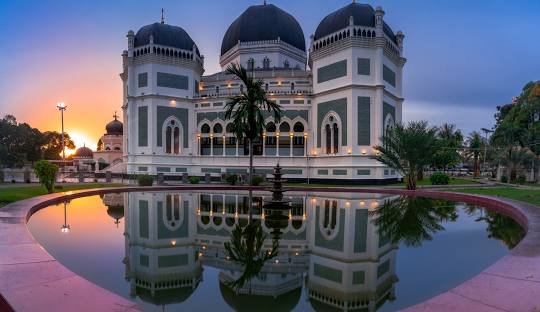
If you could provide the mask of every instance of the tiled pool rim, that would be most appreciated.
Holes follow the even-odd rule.
[[[228,190],[248,190],[245,186],[231,186],[214,185],[210,186],[184,186],[120,187],[74,191],[44,195],[12,203],[0,209],[0,311],[10,308],[16,311],[141,311],[133,302],[96,285],[72,272],[57,261],[33,238],[26,225],[32,214],[47,206],[80,197],[109,193],[137,191]],[[295,187],[288,190],[312,193],[319,192],[378,193],[396,195],[419,196],[445,199],[476,204],[512,217],[526,229],[527,234],[518,245],[505,256],[477,275],[457,286],[426,301],[406,309],[410,311],[540,311],[540,207],[510,200],[492,197],[457,193],[423,190],[412,191],[396,189],[309,188]],[[253,187],[254,191],[264,188]]]

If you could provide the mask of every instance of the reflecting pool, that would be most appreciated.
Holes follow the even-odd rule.
[[[392,311],[418,303],[454,287],[477,274],[506,254],[524,235],[523,229],[510,218],[475,206],[444,200],[371,194],[327,193],[286,193],[286,200],[292,205],[279,216],[262,208],[270,198],[269,193],[254,193],[253,222],[248,226],[248,196],[240,191],[176,192],[134,192],[85,197],[42,209],[32,216],[28,224],[31,232],[49,253],[69,269],[100,286],[136,302],[144,311],[254,311],[337,311],[341,310]]]

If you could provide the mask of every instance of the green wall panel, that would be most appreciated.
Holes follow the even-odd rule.
[[[157,146],[162,146],[162,130],[164,123],[166,119],[172,116],[176,117],[182,124],[183,140],[183,145],[186,149],[189,145],[189,122],[188,109],[184,108],[171,107],[165,106],[157,106],[157,115],[156,126],[157,132],[156,136],[157,142]]]
[[[141,254],[139,258],[139,263],[140,265],[145,267],[149,267],[149,256],[147,255],[143,255]]]
[[[358,75],[370,75],[370,59],[368,58],[358,58],[358,64],[357,68],[358,72]]]
[[[316,130],[318,134],[322,128],[322,123],[323,119],[329,111],[334,111],[338,115],[341,120],[342,124],[342,133],[341,140],[342,146],[347,145],[347,98],[338,99],[325,102],[319,103],[317,107],[318,113],[317,129]],[[319,134],[317,137],[317,147],[321,147],[321,137]]]
[[[383,64],[383,80],[385,81],[394,87],[395,87],[396,83],[396,74],[390,68]]]
[[[157,86],[160,87],[188,90],[188,77],[183,75],[179,75],[167,73],[157,72]]]
[[[186,254],[177,254],[179,255],[174,255],[158,256],[158,267],[161,268],[174,267],[187,265],[188,263],[188,255]]]
[[[139,236],[142,238],[149,238],[149,224],[148,205],[148,201],[144,200],[139,200]]]
[[[352,284],[356,285],[360,284],[364,284],[365,282],[365,272],[363,271],[354,271],[353,273]]]
[[[381,264],[377,267],[377,278],[381,277],[383,275],[389,271],[390,267],[390,260],[387,260]]]
[[[368,209],[359,209],[355,211],[354,244],[354,253],[361,253],[366,251],[367,241],[367,233],[368,213]]]
[[[333,175],[347,175],[348,173],[347,169],[334,169],[332,172]]]
[[[314,263],[314,275],[337,283],[341,283],[342,281],[342,271],[337,269],[336,269],[326,266],[320,264]]]
[[[343,60],[338,62],[321,67],[317,69],[317,83],[321,83],[341,77],[346,76],[347,74],[347,60]]]
[[[149,86],[148,85],[148,73],[146,72],[142,73],[139,73],[138,76],[138,87],[140,88]]]
[[[142,147],[143,146],[148,146],[148,107],[146,106],[142,106],[138,108],[138,146]]]
[[[357,175],[360,175],[367,176],[371,175],[371,170],[369,169],[358,169],[357,171]]]
[[[344,231],[345,213],[344,209],[339,208],[339,223],[336,224],[340,226],[339,227],[338,232],[335,237],[331,240],[326,239],[321,232],[320,228],[317,223],[315,231],[315,246],[342,252],[344,248]],[[316,220],[319,220],[321,207],[317,205],[316,210]]]
[[[370,140],[371,136],[370,129],[371,129],[370,120],[370,108],[371,104],[370,97],[358,97],[357,118],[357,141],[358,145],[370,146],[371,144]]]
[[[381,123],[383,128],[384,126],[384,121],[386,120],[386,116],[389,114],[391,115],[394,121],[395,122],[396,122],[395,111],[395,107],[385,102],[383,102],[383,112],[382,123]]]
[[[163,221],[164,219],[164,210],[163,208],[164,202],[158,200],[157,205],[157,209],[158,231],[158,239],[180,238],[184,237],[188,237],[188,226],[189,214],[188,210],[189,202],[184,200],[183,207],[180,207],[180,212],[184,216],[182,225],[176,229],[172,231],[166,227]]]

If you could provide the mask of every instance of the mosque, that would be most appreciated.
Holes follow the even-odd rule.
[[[127,174],[163,174],[168,178],[185,175],[210,175],[216,178],[228,173],[247,174],[249,153],[247,144],[233,135],[229,121],[225,119],[225,107],[230,97],[243,92],[245,87],[238,79],[226,73],[226,68],[233,63],[241,64],[257,79],[262,79],[266,93],[283,108],[283,116],[278,124],[267,114],[265,131],[254,147],[255,174],[266,175],[279,162],[288,179],[300,181],[360,183],[385,183],[398,179],[397,172],[370,158],[386,127],[402,120],[402,70],[406,60],[403,56],[403,32],[394,32],[385,21],[383,8],[353,2],[322,18],[306,46],[303,29],[293,15],[272,4],[251,5],[231,23],[223,37],[220,56],[221,71],[205,76],[205,59],[195,42],[183,28],[160,21],[127,33],[128,49],[122,53],[123,70],[120,76],[123,83],[123,155]]]

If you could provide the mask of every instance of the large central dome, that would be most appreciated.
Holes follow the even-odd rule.
[[[146,45],[150,43],[150,36],[152,36],[155,44],[177,48],[185,50],[192,50],[195,44],[193,40],[183,28],[162,23],[156,23],[158,22],[145,26],[138,30],[135,36],[134,46],[137,47]],[[198,49],[196,48],[197,55],[200,55]]]
[[[270,40],[274,40],[279,39],[303,51],[306,51],[305,40],[303,32],[297,20],[290,14],[271,4],[251,6],[247,9],[230,25],[225,34],[222,42],[221,51],[221,56],[236,45],[238,41],[243,42]]]

